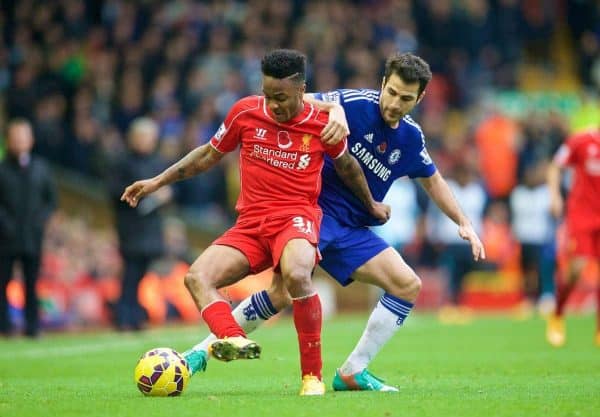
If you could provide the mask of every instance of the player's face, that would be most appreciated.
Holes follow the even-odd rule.
[[[291,119],[303,110],[303,102],[302,98],[305,90],[305,84],[289,79],[279,79],[268,76],[263,76],[263,93],[265,97],[266,103],[275,120],[280,123],[285,122]]]
[[[383,79],[379,103],[381,114],[386,123],[393,128],[397,127],[400,120],[413,109],[423,96],[424,94],[418,95],[419,87],[419,83],[405,83],[399,75],[395,74],[391,74],[387,80]]]

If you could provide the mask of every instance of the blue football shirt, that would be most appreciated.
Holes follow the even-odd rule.
[[[398,127],[394,129],[387,125],[381,115],[379,105],[379,91],[367,89],[341,89],[328,92],[313,94],[318,100],[339,103],[344,108],[350,129],[348,140],[348,150],[359,162],[364,172],[372,194],[376,201],[382,201],[395,180],[404,176],[412,178],[421,177],[429,177],[436,172],[436,168],[426,149],[424,136],[420,126],[407,115],[400,122]],[[361,202],[337,175],[332,160],[326,157],[322,173],[322,190],[318,201],[324,213],[337,219],[340,223],[352,227],[360,227],[376,225],[381,223],[369,213]]]

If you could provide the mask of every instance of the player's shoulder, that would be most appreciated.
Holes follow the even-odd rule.
[[[245,116],[254,114],[262,111],[262,104],[265,99],[261,96],[250,96],[244,97],[235,102],[231,107],[224,123],[228,128],[233,122],[244,120]]]
[[[424,144],[425,138],[423,131],[420,125],[409,115],[405,115],[400,122],[403,128],[402,131],[412,139],[416,140]]]
[[[374,104],[379,104],[379,96],[380,92],[378,90],[368,89],[339,89],[341,90],[336,90],[340,95],[344,103],[359,103],[363,104],[367,103]]]
[[[317,98],[326,102],[330,102],[345,105],[348,103],[367,102],[375,104],[378,104],[379,100],[379,91],[371,89],[336,89],[331,91],[315,93]]]
[[[587,130],[582,130],[574,133],[569,136],[566,141],[567,143],[576,144],[582,143],[590,141],[596,141],[600,140],[600,130],[596,129],[585,129]]]
[[[232,105],[232,110],[242,111],[246,110],[250,110],[261,109],[264,97],[256,95],[248,96],[242,98],[235,102],[233,106]]]

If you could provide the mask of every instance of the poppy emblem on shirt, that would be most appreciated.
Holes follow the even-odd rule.
[[[288,132],[286,131],[279,131],[277,135],[277,143],[279,148],[282,149],[289,149],[292,145],[292,141]]]
[[[381,142],[376,148],[377,152],[381,154],[385,153],[385,152],[387,148],[387,142]]]
[[[401,151],[398,149],[394,149],[391,153],[388,159],[389,164],[392,165],[397,163],[400,158],[401,154]]]

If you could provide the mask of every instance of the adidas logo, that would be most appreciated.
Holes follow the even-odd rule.
[[[373,133],[369,133],[364,135],[364,138],[367,142],[372,143],[374,134]]]

